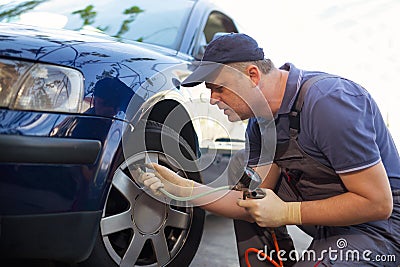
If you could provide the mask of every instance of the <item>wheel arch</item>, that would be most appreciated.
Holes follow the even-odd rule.
[[[173,130],[179,134],[190,146],[194,153],[198,156],[200,152],[199,147],[198,137],[190,116],[184,105],[175,100],[171,99],[166,99],[159,102],[154,105],[146,116],[147,120],[154,121],[162,124]]]
[[[142,127],[141,123],[147,120],[162,124],[179,134],[186,142],[190,147],[195,156],[200,157],[200,149],[197,134],[188,111],[187,110],[182,103],[175,99],[164,99],[153,104],[140,118],[139,121],[135,124],[134,128],[138,128]],[[109,177],[113,175],[119,165],[129,153],[125,153],[124,143],[129,142],[124,140],[124,139],[128,140],[135,135],[135,131],[131,132],[128,126],[124,132],[124,135],[129,135],[122,138],[119,146],[115,151],[112,162],[110,165],[109,171],[107,175]],[[110,178],[108,178],[107,185],[101,202],[103,208],[106,197],[112,182]],[[193,178],[197,181],[203,181],[199,171]]]

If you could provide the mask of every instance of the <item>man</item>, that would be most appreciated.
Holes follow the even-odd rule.
[[[262,199],[237,200],[239,194],[233,191],[213,202],[201,206],[206,209],[225,216],[246,221],[235,225],[237,241],[242,241],[241,234],[248,236],[248,228],[254,228],[254,235],[247,239],[257,242],[266,236],[260,229],[285,225],[311,226],[313,241],[304,257],[294,266],[353,266],[359,262],[362,266],[383,266],[379,259],[392,259],[384,265],[398,267],[400,263],[400,158],[393,141],[376,104],[368,92],[359,85],[346,79],[321,73],[301,70],[288,63],[278,69],[267,59],[255,40],[244,34],[231,33],[217,38],[209,44],[199,67],[183,82],[182,86],[192,86],[205,81],[211,92],[211,104],[218,105],[230,121],[250,119],[247,130],[249,155],[248,164],[265,178],[261,186],[265,188],[266,196]],[[157,173],[143,175],[144,183],[155,191],[161,187],[180,195],[194,195],[206,189],[170,172],[166,168],[153,164]],[[271,138],[263,133],[273,119],[276,124],[276,147],[271,160],[270,151]],[[226,65],[241,73],[242,77],[224,68]],[[238,244],[239,252],[243,254],[243,249]],[[313,78],[312,83],[304,84]],[[243,243],[250,247],[252,243]],[[287,252],[283,257],[290,257]]]

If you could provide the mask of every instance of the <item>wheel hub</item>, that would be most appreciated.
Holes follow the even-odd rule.
[[[156,233],[164,224],[166,220],[166,204],[162,203],[151,197],[145,193],[142,193],[137,199],[133,208],[133,220],[140,232],[147,234]]]

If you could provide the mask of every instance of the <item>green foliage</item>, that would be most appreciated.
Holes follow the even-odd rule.
[[[116,35],[113,36],[120,39],[123,35],[124,34],[129,31],[129,24],[133,22],[136,19],[137,15],[145,11],[143,10],[137,6],[133,6],[129,8],[125,10],[124,10],[123,14],[128,15],[129,15],[129,17],[123,21],[121,26],[119,30]]]
[[[137,6],[133,6],[130,8],[125,10],[125,11],[122,13],[127,15],[130,14],[138,14],[143,12],[145,11],[141,9],[141,8]]]
[[[92,5],[88,5],[86,8],[72,12],[72,14],[76,14],[80,15],[83,21],[83,26],[93,24],[97,15],[97,13],[98,12],[94,11],[94,6]]]

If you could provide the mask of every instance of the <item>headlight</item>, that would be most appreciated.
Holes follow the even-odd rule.
[[[57,66],[45,64],[37,64],[20,61],[0,59],[0,107],[7,107],[11,109],[30,110],[43,111],[70,112],[75,113],[80,112],[84,87],[82,74],[78,71],[73,69]]]

